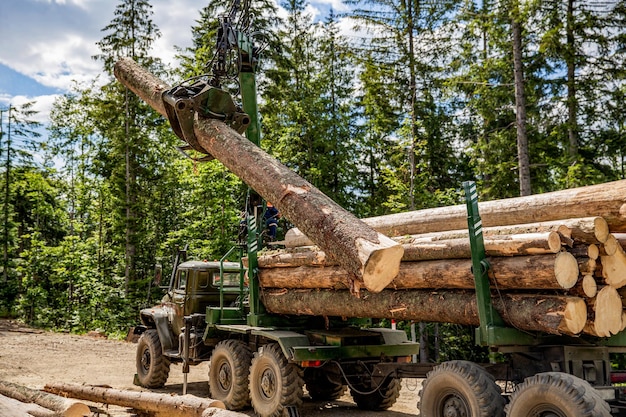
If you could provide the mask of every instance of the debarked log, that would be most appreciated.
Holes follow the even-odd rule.
[[[194,132],[199,145],[268,201],[272,202],[288,219],[296,225],[320,247],[335,258],[353,277],[354,292],[358,292],[361,285],[371,291],[381,291],[397,274],[403,250],[400,245],[373,229],[337,204],[312,185],[274,158],[219,120],[195,117]],[[170,87],[130,59],[126,58],[116,62],[114,70],[117,79],[162,115],[167,115],[160,95]]]
[[[355,297],[347,291],[327,290],[304,290],[264,289],[261,294],[263,302],[269,312],[277,314],[294,315],[307,315],[341,317],[381,318],[430,322],[439,322],[478,326],[479,319],[475,293],[471,291],[461,291],[443,290],[439,291],[417,290],[385,290],[379,293],[362,293],[360,298]],[[587,320],[587,307],[583,299],[577,297],[528,294],[501,293],[499,297],[492,297],[493,305],[507,324],[521,330],[542,332],[553,334],[575,335],[581,332]]]
[[[489,258],[490,265],[489,276],[493,288],[502,289],[536,289],[559,290],[572,288],[579,279],[578,262],[572,255],[566,252],[561,252],[553,255]],[[471,259],[453,259],[412,262],[402,262],[398,276],[389,284],[388,288],[403,289],[474,289],[474,279],[471,269]],[[312,252],[311,256],[297,258],[299,266],[288,268],[273,268],[268,259],[259,258],[259,278],[262,287],[273,288],[328,288],[343,289],[348,288],[350,282],[348,273],[338,266],[320,266],[314,263],[307,265],[299,263],[306,261],[319,262],[324,256],[318,252]],[[281,258],[281,266],[285,266],[285,259]]]
[[[508,243],[518,245],[517,254],[531,254],[534,244],[539,249],[548,249],[553,250],[557,241],[555,234],[559,236],[563,244],[570,246],[575,242],[588,244],[603,243],[609,237],[608,225],[602,217],[587,217],[585,218],[564,219],[553,221],[486,227],[483,230],[487,250],[499,250],[490,248],[498,245],[499,240],[511,241]],[[414,234],[389,234],[396,242],[404,244],[416,244],[463,239],[469,242],[469,232],[467,228],[458,230],[446,230]],[[284,241],[280,242],[288,248],[314,245],[312,241],[296,227],[287,231]],[[381,226],[378,222],[378,218],[366,218],[362,220],[380,233],[393,233],[395,229],[390,224],[386,223]],[[400,217],[399,221],[406,221]],[[512,255],[516,254],[512,249]],[[399,228],[405,227],[400,224]]]
[[[515,256],[549,254],[554,254],[560,251],[562,247],[559,234],[555,232],[533,233],[522,235],[485,236],[484,243],[487,256]],[[471,257],[470,243],[468,238],[458,238],[442,240],[436,240],[406,237],[395,237],[395,241],[402,244],[404,249],[403,262],[410,261],[445,259],[462,259]],[[293,247],[283,250],[275,250],[259,254],[259,267],[290,267],[302,265],[317,265],[321,266],[337,264],[323,252],[315,250],[312,246],[309,250],[304,250],[307,246]]]
[[[482,202],[478,204],[483,227],[550,221],[573,218],[598,217],[607,222],[608,230],[615,232],[626,232],[626,180],[612,182],[528,196]],[[367,223],[375,229],[389,236],[398,236],[408,234],[416,234],[448,230],[463,229],[467,227],[466,205],[457,205],[367,218]],[[595,237],[601,242],[603,234]]]
[[[138,391],[132,391],[64,383],[49,384],[44,387],[45,391],[63,396],[76,398],[97,403],[102,403],[128,407],[145,412],[155,413],[162,416],[173,417],[202,417],[205,410],[214,409],[225,409],[224,403],[218,400],[197,397],[192,395],[185,395],[181,396]],[[240,413],[227,412],[223,416],[239,417],[244,416]]]
[[[86,417],[91,416],[91,410],[87,405],[78,401],[70,399],[64,397],[33,389],[16,384],[4,381],[0,381],[0,394],[17,400],[23,403],[34,403],[48,410],[52,410],[51,414],[61,417]]]

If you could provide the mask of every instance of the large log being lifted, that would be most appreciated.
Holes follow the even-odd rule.
[[[220,121],[213,119],[197,118],[194,124],[195,134],[200,145],[264,198],[272,203],[320,247],[335,258],[353,277],[354,292],[358,292],[361,285],[373,292],[381,291],[397,274],[403,250],[400,245],[373,229],[338,205],[305,180]],[[122,59],[116,63],[114,72],[117,79],[162,115],[167,115],[160,95],[170,87],[130,59]]]
[[[351,296],[347,291],[323,290],[305,290],[263,289],[262,294],[263,302],[269,312],[277,314],[350,317],[388,318],[429,322],[444,322],[475,326],[479,324],[479,319],[475,293],[471,291],[386,290],[376,294],[362,293],[360,298]],[[492,297],[494,306],[506,323],[521,330],[542,332],[556,334],[576,335],[582,331],[587,321],[587,307],[583,299],[576,297],[502,293],[500,297]]]

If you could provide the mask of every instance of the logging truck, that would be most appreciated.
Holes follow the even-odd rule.
[[[424,378],[418,406],[421,417],[605,417],[626,415],[623,387],[626,375],[613,369],[613,356],[626,353],[626,323],[621,292],[626,283],[626,181],[479,204],[475,183],[464,183],[467,204],[362,220],[356,218],[260,148],[260,126],[257,112],[255,70],[260,49],[246,32],[232,24],[240,12],[238,0],[221,19],[215,57],[207,66],[211,72],[171,87],[127,58],[115,63],[116,78],[169,120],[173,131],[185,142],[178,150],[197,161],[218,160],[251,187],[238,244],[218,262],[186,261],[186,251],[179,252],[163,302],[140,312],[136,383],[149,389],[166,384],[171,363],[181,363],[186,380],[189,367],[209,361],[208,382],[211,396],[235,411],[251,405],[260,417],[297,416],[305,385],[311,399],[334,400],[348,389],[360,409],[387,410],[398,397],[401,378]],[[492,355],[488,365],[459,360],[435,364],[411,363],[419,347],[401,331],[372,326],[374,319],[447,322],[476,327],[475,343],[489,348]],[[258,253],[263,244],[262,217],[269,200],[296,226],[304,243],[277,252]],[[236,75],[241,95],[240,107],[222,84]]]

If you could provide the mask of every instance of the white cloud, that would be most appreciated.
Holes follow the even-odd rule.
[[[17,109],[24,104],[33,101],[37,102],[34,105],[32,110],[39,112],[31,119],[45,125],[49,124],[49,115],[54,102],[60,95],[46,95],[33,97],[29,97],[22,95],[12,96],[0,95],[0,108],[5,109],[10,105]]]
[[[0,5],[0,37],[2,44],[0,51],[0,63],[36,81],[44,86],[64,92],[69,91],[74,82],[87,83],[102,75],[102,63],[91,58],[100,52],[96,43],[106,35],[101,31],[113,18],[115,8],[120,1],[100,0],[30,0],[8,1],[1,0]],[[162,37],[155,42],[153,54],[169,64],[173,64],[176,46],[185,47],[191,45],[191,27],[199,16],[200,5],[194,0],[153,0],[153,20],[162,32]],[[27,101],[35,100],[41,123],[48,124],[49,113],[56,95],[35,96],[31,97],[6,94],[0,97],[0,106],[11,104],[17,106]]]
[[[0,39],[3,39],[3,46],[0,50],[0,62],[18,72],[34,79],[43,85],[67,91],[73,80],[81,82],[93,79],[102,72],[101,63],[93,60],[92,56],[100,52],[96,44],[106,34],[100,31],[112,20],[115,8],[118,3],[107,0],[21,0],[17,2],[0,2]],[[163,36],[155,42],[153,53],[169,64],[173,63],[175,52],[174,45],[184,47],[191,44],[191,27],[199,15],[197,1],[187,0],[154,0],[152,18],[161,31]]]

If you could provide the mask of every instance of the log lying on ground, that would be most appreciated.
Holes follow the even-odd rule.
[[[32,389],[16,384],[4,381],[0,381],[0,394],[17,400],[23,403],[34,403],[46,409],[52,410],[56,416],[69,417],[87,417],[91,415],[90,408],[83,403],[37,390]]]
[[[32,403],[24,403],[12,398],[0,394],[0,416],[5,417],[57,417],[60,415],[53,411]]]
[[[267,200],[272,202],[288,219],[296,225],[320,247],[328,253],[332,253],[335,258],[354,277],[355,293],[361,285],[371,291],[381,291],[397,274],[403,251],[401,246],[382,234],[377,232],[338,205],[312,185],[223,123],[217,120],[198,118],[194,124],[194,131],[199,143],[204,149]],[[122,59],[116,63],[114,72],[119,81],[131,90],[162,115],[166,114],[160,94],[169,88],[166,84],[129,59]]]
[[[386,290],[376,294],[363,293],[360,298],[351,296],[347,291],[264,289],[261,294],[264,304],[269,312],[277,314],[288,314],[347,317],[390,318],[429,322],[444,322],[475,326],[479,324],[479,320],[475,294],[471,291]],[[503,293],[501,298],[493,297],[494,306],[508,324],[521,330],[560,334],[575,335],[581,332],[587,321],[587,306],[582,298],[574,297]]]
[[[561,252],[553,255],[538,255],[534,256],[490,258],[490,276],[492,288],[505,289],[538,289],[559,290],[572,288],[577,282],[579,277],[578,262],[572,255],[566,252]],[[455,259],[444,261],[402,262],[398,276],[390,284],[387,288],[404,289],[474,289],[474,279],[471,269],[471,259]],[[349,285],[349,276],[342,268],[335,266],[318,267],[315,263],[287,268],[273,268],[266,257],[259,257],[259,277],[262,288],[305,288],[310,289],[323,288],[346,289]],[[298,263],[307,261],[318,262],[324,257],[318,252],[312,252],[309,257],[297,258]],[[284,262],[286,258],[277,258]]]
[[[200,398],[190,395],[181,396],[148,392],[122,390],[73,384],[49,384],[44,387],[45,391],[59,395],[80,399],[97,403],[103,403],[127,407],[165,417],[200,417],[213,414],[203,414],[205,410],[221,409],[219,416],[230,417],[242,417],[243,414],[224,410],[224,403],[220,401],[206,398]]]

